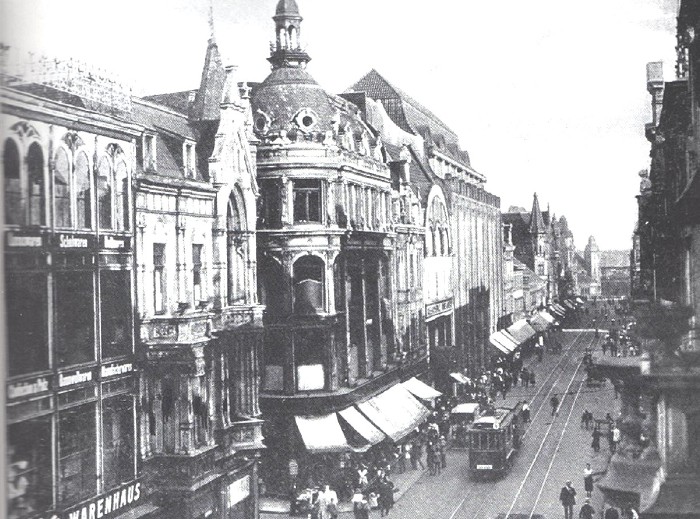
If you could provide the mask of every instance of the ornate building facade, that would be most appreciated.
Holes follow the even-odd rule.
[[[259,141],[257,152],[257,177],[260,190],[257,263],[261,302],[266,305],[264,363],[261,405],[266,422],[265,440],[269,449],[263,471],[269,491],[286,494],[293,481],[335,481],[342,472],[348,455],[355,448],[366,449],[388,435],[398,441],[424,419],[424,410],[414,406],[415,414],[402,416],[406,429],[396,422],[379,433],[353,405],[401,406],[401,399],[412,398],[398,383],[427,369],[427,347],[419,337],[419,319],[411,312],[397,329],[397,286],[404,287],[400,303],[411,311],[421,290],[407,285],[417,279],[422,230],[410,216],[411,200],[405,191],[402,158],[398,156],[392,173],[382,141],[363,119],[358,106],[339,96],[326,93],[305,70],[310,58],[301,47],[301,17],[294,0],[280,0],[275,11],[275,36],[269,60],[273,70],[262,83],[253,87],[252,103],[254,131]],[[397,262],[413,262],[413,268],[405,271],[406,279],[396,270]],[[394,223],[393,206],[406,208],[403,219]]]
[[[223,67],[213,35],[209,42],[199,90],[134,99],[134,117],[144,129],[138,141],[136,180],[136,246],[139,332],[143,366],[141,381],[141,452],[146,479],[157,492],[157,502],[168,517],[258,517],[258,460],[263,447],[259,402],[263,307],[258,304],[256,258],[256,166],[248,88],[236,80],[234,67]]]
[[[474,376],[489,362],[485,351],[489,336],[505,312],[503,289],[503,246],[499,199],[484,189],[485,177],[471,166],[468,154],[460,148],[457,135],[433,113],[383,77],[374,69],[348,89],[348,96],[361,93],[381,106],[393,123],[390,134],[396,143],[407,142],[416,163],[412,166],[411,184],[424,211],[423,220],[425,231],[424,287],[426,331],[436,385],[445,391],[452,385],[451,372],[466,370]]]
[[[7,404],[8,517],[15,519],[42,516],[75,517],[97,509],[115,519],[125,513],[137,518],[152,509],[147,502],[151,491],[141,477],[136,415],[140,406],[132,310],[134,302],[133,207],[132,177],[135,163],[135,143],[141,129],[131,121],[131,92],[86,65],[39,58],[34,63],[21,56],[27,70],[3,69],[1,96],[2,108],[2,152],[4,192],[4,282],[8,359]],[[15,52],[12,48],[4,48],[2,54]]]

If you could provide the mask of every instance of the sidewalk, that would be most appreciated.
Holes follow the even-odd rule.
[[[395,500],[399,500],[428,470],[408,470],[402,474],[392,473],[390,478],[397,489],[394,495]],[[283,499],[260,497],[260,512],[268,514],[285,514],[290,517],[289,501]],[[344,501],[339,503],[339,510],[341,514],[352,513],[353,509],[351,502]]]

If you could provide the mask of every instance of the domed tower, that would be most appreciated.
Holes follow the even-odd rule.
[[[390,364],[398,362],[393,322],[398,311],[391,291],[395,243],[392,218],[391,172],[384,160],[384,149],[378,135],[363,121],[360,109],[346,99],[327,93],[305,69],[310,58],[299,46],[301,16],[295,0],[279,0],[274,18],[275,36],[269,60],[273,70],[254,91],[251,102],[254,132],[258,140],[256,163],[259,194],[257,237],[257,262],[260,302],[266,306],[261,405],[267,426],[264,477],[269,488],[289,488],[288,476],[268,469],[283,460],[302,471],[310,470],[300,452],[314,451],[303,431],[310,412],[324,419],[366,395],[366,383],[377,389],[392,383]],[[298,428],[300,435],[288,434]]]

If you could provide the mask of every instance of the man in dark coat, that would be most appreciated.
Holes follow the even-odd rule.
[[[573,519],[573,505],[576,503],[575,498],[576,494],[576,490],[572,486],[572,481],[567,481],[565,485],[561,489],[559,498],[563,506],[564,510],[564,519]]]

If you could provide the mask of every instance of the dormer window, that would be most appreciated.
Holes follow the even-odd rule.
[[[195,178],[196,170],[195,148],[195,144],[190,141],[186,141],[183,145],[183,162],[184,170],[186,178]]]
[[[144,170],[149,171],[155,171],[156,167],[156,138],[154,134],[145,134],[143,137],[143,160]]]

